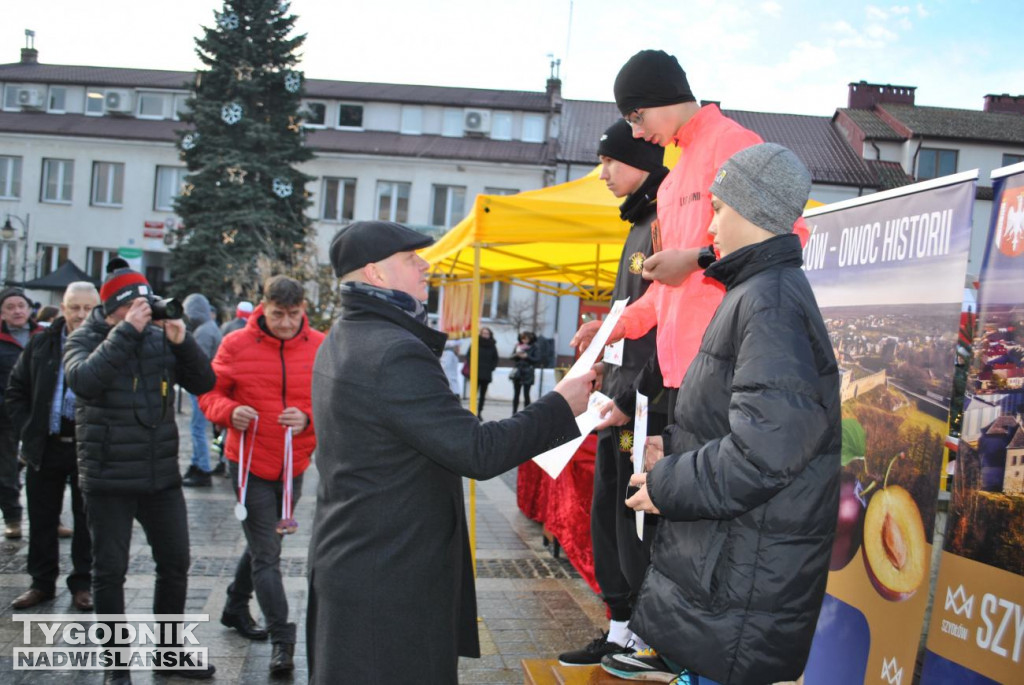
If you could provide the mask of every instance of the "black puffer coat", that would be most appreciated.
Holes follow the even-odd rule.
[[[178,434],[174,416],[173,386],[177,383],[196,396],[214,388],[215,378],[209,362],[189,333],[179,345],[170,344],[160,328],[150,325],[141,333],[124,320],[112,328],[105,320],[101,307],[96,307],[82,326],[72,333],[65,342],[64,360],[67,384],[76,393],[76,431],[80,484],[83,491],[113,494],[143,494],[180,486],[181,480],[178,468]]]
[[[674,425],[666,433],[665,457],[648,473],[648,494],[664,516],[654,542],[652,559],[630,627],[664,655],[695,672],[723,683],[767,683],[796,679],[804,669],[825,589],[830,553],[837,517],[841,436],[839,380],[832,346],[812,292],[803,271],[799,238],[787,234],[738,250],[712,265],[705,274],[725,283],[727,292],[704,335],[698,355],[689,368],[677,400]]]

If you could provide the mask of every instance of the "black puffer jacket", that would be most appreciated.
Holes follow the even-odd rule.
[[[83,491],[116,494],[143,494],[180,486],[181,480],[178,468],[178,435],[173,408],[173,385],[177,383],[196,396],[214,388],[215,378],[209,362],[189,333],[179,345],[171,345],[160,328],[150,325],[141,333],[124,320],[112,328],[105,320],[101,308],[97,306],[83,325],[66,339],[64,359],[67,383],[77,396],[76,429],[80,482]]]
[[[803,271],[799,238],[787,234],[736,251],[712,265],[705,273],[726,284],[727,292],[704,335],[698,355],[689,368],[677,400],[674,425],[666,433],[666,456],[648,473],[649,496],[664,516],[654,542],[652,559],[630,627],[667,657],[724,685],[795,680],[804,669],[825,589],[830,553],[837,518],[841,434],[838,366],[815,299]]]

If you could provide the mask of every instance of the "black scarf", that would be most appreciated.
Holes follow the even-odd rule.
[[[642,219],[650,211],[651,207],[656,201],[657,193],[661,183],[667,175],[669,170],[664,166],[657,170],[649,173],[647,178],[636,191],[630,194],[620,206],[620,218],[632,224]]]
[[[340,289],[344,293],[358,293],[382,300],[401,310],[420,323],[426,325],[427,319],[427,312],[423,304],[405,292],[391,289],[382,288],[358,281],[350,281],[341,284]]]

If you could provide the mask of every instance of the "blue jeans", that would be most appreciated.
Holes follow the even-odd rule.
[[[191,459],[191,464],[206,473],[211,472],[209,439],[207,435],[207,427],[209,423],[199,406],[197,396],[190,394],[192,405],[192,412],[190,423],[193,449]]]

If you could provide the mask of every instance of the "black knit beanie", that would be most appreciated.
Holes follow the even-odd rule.
[[[608,157],[617,160],[637,169],[652,172],[663,167],[664,147],[633,137],[632,128],[624,119],[618,119],[604,133],[599,140],[598,155]]]
[[[685,73],[675,57],[660,50],[642,50],[630,58],[620,70],[614,82],[614,93],[616,104],[624,117],[639,108],[656,107],[686,102],[697,101],[690,89]]]

